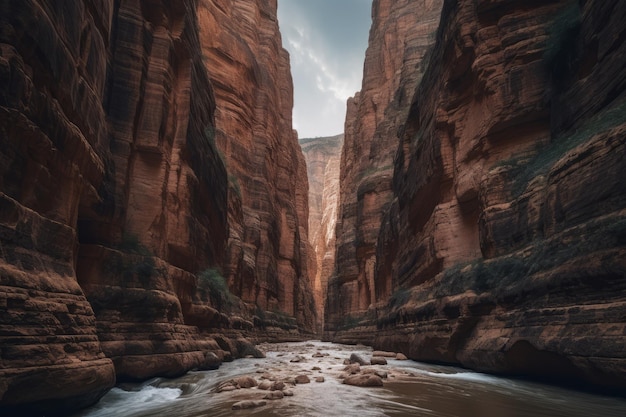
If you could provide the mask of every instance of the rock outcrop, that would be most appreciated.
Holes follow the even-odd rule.
[[[0,317],[0,413],[62,415],[94,402],[117,381],[179,375],[189,370],[215,368],[224,359],[258,353],[243,337],[267,333],[265,321],[286,333],[315,328],[314,299],[308,283],[306,164],[291,126],[291,83],[287,56],[280,44],[274,2],[260,2],[249,10],[250,2],[239,2],[240,15],[211,27],[204,2],[198,20],[196,0],[169,2],[150,0],[111,1],[73,0],[58,2],[32,0],[2,2],[0,17]],[[249,72],[225,79],[219,60],[203,59],[206,35],[220,40],[222,57],[237,51],[227,41],[248,33],[245,41],[257,48],[243,51],[251,63]],[[218,270],[227,271],[238,246],[240,253],[230,284],[246,302],[274,311],[260,322],[253,318],[254,308],[230,294]],[[240,133],[228,131],[239,122],[229,123],[231,103],[222,92],[239,88],[251,93],[239,97],[246,103]],[[222,3],[209,16],[223,19]],[[231,150],[225,158],[224,130]],[[237,231],[245,232],[236,243]]]
[[[400,141],[394,162],[393,201],[382,221],[377,243],[374,282],[378,305],[369,311],[369,341],[381,349],[400,351],[415,359],[459,364],[482,371],[518,374],[569,383],[586,383],[622,389],[626,386],[626,356],[621,344],[626,327],[625,313],[626,195],[624,185],[626,134],[626,8],[622,1],[589,1],[577,2],[445,1],[437,34],[405,122],[399,126]]]
[[[230,233],[224,273],[234,294],[257,309],[268,311],[280,311],[295,317],[304,332],[315,332],[316,312],[309,275],[313,253],[308,242],[308,184],[305,160],[292,127],[293,91],[288,52],[283,48],[278,26],[276,1],[246,1],[201,0],[198,14],[201,24],[200,38],[205,61],[210,70],[217,103],[215,140],[226,162],[230,181],[229,214]]]
[[[345,141],[341,158],[341,186],[339,217],[337,224],[336,261],[334,277],[329,282],[325,321],[330,332],[341,328],[346,329],[353,327],[357,316],[361,316],[378,300],[388,296],[390,289],[374,285],[376,243],[383,215],[392,201],[393,158],[397,148],[398,128],[407,117],[413,93],[423,73],[422,59],[433,42],[433,35],[438,25],[442,1],[374,0],[372,8],[372,26],[365,59],[362,90],[348,101],[345,128]],[[357,340],[349,337],[343,341],[352,342]]]
[[[340,156],[343,143],[343,134],[332,137],[326,137],[307,139],[301,139],[300,143],[306,160],[309,183],[309,240],[315,252],[316,262],[313,283],[313,290],[318,310],[318,329],[323,329],[324,306],[327,294],[328,282],[333,272],[335,262],[335,233],[339,203]]]

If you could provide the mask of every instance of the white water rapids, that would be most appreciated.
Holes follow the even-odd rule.
[[[363,388],[343,384],[339,377],[345,367],[343,363],[353,352],[368,360],[371,356],[371,349],[363,346],[347,346],[314,341],[301,343],[266,344],[259,346],[266,354],[266,359],[242,359],[224,364],[216,371],[191,372],[178,379],[153,379],[142,384],[125,384],[112,390],[96,405],[78,414],[82,417],[105,417],[174,416],[178,417],[223,416],[352,416],[364,417],[377,416],[494,417],[553,417],[626,416],[626,399],[580,392],[552,386],[492,376],[455,368],[388,359],[388,365],[372,366],[389,374],[382,387]],[[234,411],[231,405],[242,400],[261,400],[268,392],[255,388],[216,393],[211,392],[218,384],[238,376],[249,375],[260,381],[263,376],[281,380],[287,380],[301,374],[307,374],[312,382],[288,387],[295,395],[272,401],[268,400],[266,405],[255,409]],[[304,359],[299,363],[290,362],[298,356]],[[315,377],[324,376],[324,382],[315,382]],[[326,355],[322,357],[312,357],[315,353]]]

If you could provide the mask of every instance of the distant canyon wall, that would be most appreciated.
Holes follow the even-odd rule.
[[[64,413],[94,402],[118,381],[179,375],[191,369],[213,368],[226,358],[251,353],[241,336],[266,339],[283,334],[290,338],[301,337],[300,329],[315,329],[314,297],[308,284],[307,190],[305,162],[291,125],[291,84],[287,57],[276,28],[276,2],[238,2],[246,19],[224,17],[225,4],[208,13],[206,2],[190,0],[170,2],[144,0],[114,1],[69,0],[64,2],[8,0],[0,4],[0,300],[0,411]],[[254,34],[262,21],[267,22],[256,38],[245,41],[253,48],[244,51],[252,69],[234,80],[221,75],[220,62],[207,53],[206,36],[219,39],[223,57],[236,51],[227,41],[244,33]],[[228,131],[230,98],[223,91],[240,88],[252,94],[240,98],[251,105],[240,126],[241,135]],[[220,277],[229,270],[231,287],[245,302],[233,297]],[[232,267],[237,246],[241,248],[236,267]],[[217,15],[224,25],[211,23]],[[237,244],[238,231],[246,233]]]
[[[321,332],[323,327],[324,307],[327,295],[328,282],[334,271],[335,259],[335,232],[339,207],[339,195],[340,161],[344,135],[336,135],[338,136],[303,139],[299,140],[306,160],[309,183],[309,239],[315,253],[315,274],[312,278],[314,294],[318,311],[318,328]]]
[[[325,337],[337,340],[367,341],[378,348],[402,351],[414,359],[458,364],[482,371],[526,375],[569,383],[586,383],[615,388],[626,387],[626,354],[621,346],[626,328],[625,312],[626,192],[625,186],[626,108],[626,7],[620,1],[586,1],[522,2],[500,1],[444,1],[434,46],[422,61],[422,77],[412,96],[408,117],[396,126],[397,135],[385,138],[395,146],[391,203],[378,222],[373,279],[362,281],[373,286],[368,293],[352,282],[360,282],[358,261],[346,274],[339,269],[340,256],[359,259],[359,227],[349,226],[342,238],[350,240],[340,245],[341,233],[338,225],[337,286],[329,288]],[[342,201],[353,201],[341,208],[355,212],[367,202],[364,194],[355,194],[342,183]],[[362,166],[362,162],[342,163],[342,178]],[[369,150],[355,152],[355,162]],[[346,304],[346,293],[356,301]],[[344,213],[341,228],[346,228]]]
[[[309,277],[314,255],[308,240],[308,183],[305,160],[292,127],[293,88],[288,53],[283,48],[278,26],[276,1],[220,0],[200,0],[199,14],[202,51],[214,87],[217,105],[215,139],[227,165],[230,191],[228,210],[230,230],[226,261],[223,271],[233,292],[245,301],[264,310],[284,312],[296,317],[303,330],[314,332],[316,313]]]
[[[348,101],[345,128],[345,139],[341,157],[340,205],[336,230],[336,260],[334,274],[329,282],[325,322],[330,330],[351,323],[352,317],[364,314],[377,300],[388,296],[389,289],[382,289],[375,285],[376,244],[383,216],[393,201],[392,182],[398,130],[408,115],[413,94],[423,74],[423,58],[434,42],[434,34],[438,26],[442,1],[374,0],[372,7],[372,24],[366,53],[361,91]]]

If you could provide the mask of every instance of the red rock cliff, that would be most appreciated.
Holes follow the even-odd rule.
[[[201,0],[199,10],[202,50],[214,85],[217,104],[215,138],[228,168],[230,181],[229,214],[230,233],[224,274],[228,279],[231,290],[244,301],[258,310],[279,311],[295,318],[304,331],[314,332],[316,311],[312,294],[308,269],[312,253],[308,240],[308,184],[305,160],[292,127],[293,90],[288,53],[283,47],[278,26],[276,1],[247,1]]]
[[[343,134],[339,136],[308,139],[301,139],[300,143],[306,160],[309,183],[309,239],[315,253],[315,275],[313,281],[313,289],[318,310],[318,328],[323,329],[324,306],[327,294],[328,282],[333,272],[335,260],[335,232],[339,202],[340,159],[343,142]]]
[[[383,215],[392,201],[393,158],[397,148],[398,126],[404,122],[408,113],[412,95],[422,75],[422,60],[433,40],[433,36],[438,24],[442,1],[408,1],[374,0],[372,8],[372,26],[365,60],[362,90],[349,100],[345,126],[345,141],[341,158],[341,183],[340,206],[337,225],[337,249],[335,272],[329,283],[326,316],[327,331],[331,332],[350,324],[353,316],[362,315],[379,299],[388,296],[390,289],[377,287],[374,282],[376,243]]]
[[[147,378],[154,375],[178,375],[190,369],[216,365],[209,352],[222,353],[219,346],[187,323],[194,303],[210,307],[196,296],[197,273],[224,260],[227,235],[227,175],[210,133],[214,125],[215,101],[201,55],[194,1],[166,2],[144,0],[120,1],[3,1],[0,17],[0,321],[1,360],[0,381],[0,408],[10,413],[43,409],[47,413],[61,413],[96,401],[117,380]]]
[[[540,378],[625,388],[626,358],[622,343],[626,327],[624,298],[626,201],[624,183],[626,140],[626,6],[620,1],[515,2],[485,1],[445,1],[437,37],[405,123],[400,127],[400,141],[394,163],[394,200],[384,218],[377,242],[375,284],[377,294],[392,293],[375,308],[367,323],[378,328],[373,342],[378,348],[401,350],[415,359],[454,363],[484,371],[529,375]]]

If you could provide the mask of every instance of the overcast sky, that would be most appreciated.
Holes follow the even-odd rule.
[[[332,136],[343,132],[347,99],[361,89],[363,65],[371,21],[371,0],[278,0],[278,18],[284,46],[290,53],[294,90],[293,126],[299,132],[299,138]]]

